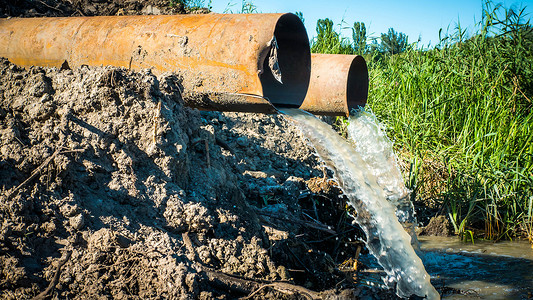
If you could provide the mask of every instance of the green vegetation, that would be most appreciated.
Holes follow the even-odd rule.
[[[237,10],[232,9],[238,4],[231,1],[230,1],[224,11],[224,13],[233,13],[244,14],[259,13],[258,9],[257,11],[257,6],[250,0],[241,0],[240,6],[241,7]]]
[[[172,7],[180,6],[190,11],[193,11],[201,9],[206,8],[211,11],[212,5],[212,1],[210,0],[206,4],[205,0],[169,0],[169,6]]]
[[[384,53],[389,54],[396,54],[404,52],[407,49],[408,41],[407,35],[403,33],[399,33],[395,32],[393,28],[389,28],[388,32],[385,34],[381,34],[381,49]]]
[[[316,53],[341,54],[353,54],[353,48],[351,42],[347,39],[342,37],[334,30],[333,25],[333,21],[327,18],[318,20],[316,29],[317,31],[317,37],[313,41],[311,47],[311,51]],[[301,15],[300,18],[304,18]]]
[[[366,53],[367,43],[367,38],[366,27],[364,23],[362,22],[355,22],[352,29],[353,49],[354,53],[358,53],[362,54]]]
[[[337,54],[357,54],[362,55],[367,54],[371,54],[375,60],[380,59],[383,54],[397,54],[406,51],[409,47],[406,34],[400,32],[396,32],[393,28],[389,28],[388,32],[381,34],[381,42],[379,45],[376,39],[370,39],[372,43],[368,44],[367,28],[363,22],[355,22],[351,29],[352,33],[352,39],[343,37],[335,31],[333,21],[327,18],[325,19],[318,19],[316,28],[317,36],[311,40],[311,51],[314,53]],[[296,14],[303,22],[304,18],[302,12],[296,12]]]
[[[523,15],[524,10],[515,11],[487,2],[483,11],[482,20],[478,23],[472,36],[467,36],[466,31],[458,25],[452,33],[441,35],[440,43],[433,49],[416,49],[416,45],[407,45],[406,36],[393,30],[382,36],[381,45],[374,42],[361,48],[362,25],[354,25],[352,41],[343,38],[333,30],[331,22],[320,20],[317,26],[318,36],[312,42],[312,51],[326,53],[352,53],[365,54],[369,66],[370,86],[368,105],[384,124],[401,158],[406,164],[406,182],[413,191],[414,200],[435,207],[435,213],[448,215],[458,234],[465,239],[472,239],[474,235],[495,240],[526,235],[533,243],[533,28]]]

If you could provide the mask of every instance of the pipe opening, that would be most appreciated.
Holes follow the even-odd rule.
[[[361,56],[356,56],[351,63],[350,68],[348,73],[347,88],[347,98],[348,112],[355,108],[359,106],[363,106],[366,104],[368,96],[369,80],[367,65],[363,57]]]
[[[276,25],[270,51],[268,55],[263,62],[263,71],[260,78],[263,89],[263,94],[274,106],[283,107],[298,107],[303,103],[309,84],[311,68],[311,58],[308,37],[304,26],[300,19],[296,15],[288,13],[281,16]]]

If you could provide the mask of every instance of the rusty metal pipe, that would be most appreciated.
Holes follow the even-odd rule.
[[[351,109],[365,105],[367,100],[369,80],[366,62],[362,56],[350,55],[316,54],[311,54],[312,63],[311,78],[308,91],[304,101],[300,108],[314,114],[325,115],[343,115],[348,116]]]
[[[156,73],[177,72],[182,80],[183,95],[186,105],[205,110],[237,111],[275,113],[274,106],[287,107],[299,107],[303,101],[309,84],[311,59],[307,34],[301,21],[295,14],[207,14],[203,15],[80,17],[60,18],[16,18],[0,20],[0,55],[21,66],[35,65],[49,67],[79,67],[83,65],[123,67],[136,70],[150,68]]]

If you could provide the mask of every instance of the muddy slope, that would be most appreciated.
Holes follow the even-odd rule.
[[[52,298],[93,298],[102,297],[125,298],[232,298],[244,296],[270,283],[286,284],[285,288],[273,285],[259,290],[255,298],[299,297],[309,291],[323,292],[322,296],[372,292],[354,282],[353,269],[342,270],[341,263],[355,256],[354,238],[357,230],[345,216],[343,203],[334,185],[326,178],[316,158],[298,131],[280,116],[210,112],[200,112],[182,106],[178,78],[168,73],[158,78],[148,71],[136,72],[113,68],[83,68],[72,70],[33,68],[26,70],[1,59],[0,64],[0,278],[0,298],[17,299],[33,297],[43,293]]]

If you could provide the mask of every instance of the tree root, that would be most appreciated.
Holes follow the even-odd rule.
[[[305,296],[310,299],[322,299],[321,294],[303,287],[285,282],[250,279],[239,278],[233,275],[223,273],[201,264],[201,269],[207,276],[209,281],[220,288],[227,289],[240,293],[249,295],[240,299],[250,299],[262,290],[266,288],[271,288],[280,292],[294,294],[300,294]],[[200,261],[198,257],[188,233],[183,233],[182,235],[184,244],[189,252],[194,255],[196,261]]]
[[[53,278],[52,280],[46,289],[42,292],[33,298],[32,300],[44,300],[47,296],[55,287],[59,280],[61,268],[69,259],[72,253],[72,251],[68,251],[65,256],[65,257],[60,260],[59,262]]]

